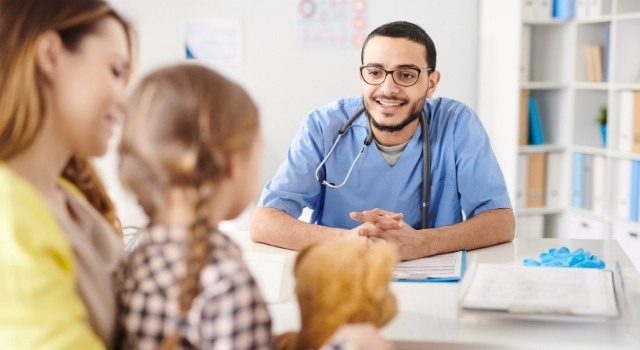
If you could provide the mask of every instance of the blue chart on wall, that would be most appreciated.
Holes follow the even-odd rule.
[[[366,15],[367,5],[367,0],[297,0],[296,8],[298,28],[296,40],[299,48],[304,49],[336,49],[361,48],[367,33],[366,29],[367,25]]]

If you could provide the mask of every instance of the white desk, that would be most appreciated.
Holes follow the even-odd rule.
[[[612,240],[515,239],[514,242],[467,252],[467,263],[477,262],[520,265],[525,258],[538,258],[540,253],[554,247],[568,246],[571,250],[585,248],[606,262],[607,269],[615,267],[616,260],[620,262],[627,293],[627,322],[590,324],[519,321],[480,320],[465,316],[461,318],[458,314],[456,299],[458,283],[418,283],[392,282],[392,289],[398,300],[399,306],[398,314],[382,331],[383,337],[394,342],[398,349],[547,349],[640,349],[640,275],[617,242]],[[274,333],[299,329],[299,313],[295,297],[291,296],[283,302],[269,304],[269,310],[272,316]],[[292,260],[295,252],[251,242],[247,232],[229,235],[240,244],[249,259],[253,253],[266,253],[283,254]],[[257,276],[261,287],[273,279],[262,280]],[[285,288],[293,288],[291,283]],[[292,295],[293,289],[287,293]]]

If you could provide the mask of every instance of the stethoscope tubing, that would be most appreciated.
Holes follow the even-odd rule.
[[[421,214],[421,224],[422,229],[428,228],[428,219],[430,192],[430,172],[431,166],[430,137],[429,133],[430,129],[424,111],[421,111],[421,120],[423,139],[423,178],[422,191]],[[373,140],[373,134],[370,125],[367,130],[368,134],[359,152],[351,165],[343,182],[337,185],[327,182],[325,178],[319,176],[319,172],[331,155],[343,135],[348,129],[356,118],[366,110],[364,106],[354,113],[345,123],[340,130],[338,136],[327,154],[316,169],[315,175],[317,180],[322,184],[328,187],[335,189],[343,187],[347,182],[356,163],[366,148]]]

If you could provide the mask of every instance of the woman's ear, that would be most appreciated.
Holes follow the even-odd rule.
[[[36,63],[44,78],[48,81],[52,81],[60,61],[60,57],[64,49],[61,37],[58,33],[52,30],[50,30],[41,34],[37,41],[36,48]]]
[[[232,152],[227,158],[225,164],[223,174],[224,178],[228,179],[232,179],[240,175],[240,173],[245,169],[242,169],[243,165],[244,155],[240,152]]]

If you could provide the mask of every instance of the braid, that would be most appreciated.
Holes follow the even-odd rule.
[[[198,198],[195,210],[196,218],[189,231],[189,241],[186,251],[186,273],[179,283],[180,289],[179,305],[181,318],[184,318],[189,310],[193,301],[200,292],[200,274],[202,269],[207,263],[211,249],[211,243],[209,239],[209,204],[212,193],[210,184],[203,184],[198,187]],[[161,347],[162,350],[171,350],[178,349],[180,341],[179,329],[173,335],[165,339]]]
[[[81,158],[77,156],[73,156],[63,171],[62,177],[68,180],[76,186],[87,200],[109,223],[118,235],[122,235],[122,230],[120,222],[115,212],[115,206],[108,196],[106,191],[89,160]]]

